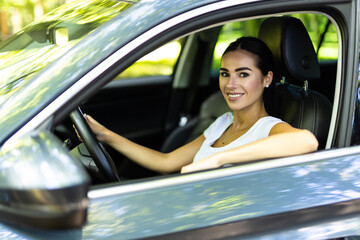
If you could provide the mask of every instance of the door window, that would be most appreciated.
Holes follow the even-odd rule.
[[[170,42],[144,56],[120,74],[117,78],[117,80],[122,79],[137,78],[141,77],[160,76],[168,76],[172,75],[174,68],[181,51],[181,40],[175,40],[177,41]]]

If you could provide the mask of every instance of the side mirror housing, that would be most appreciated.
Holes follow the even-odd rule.
[[[49,229],[61,229],[78,228],[86,223],[87,217],[88,200],[87,195],[89,184],[89,178],[83,166],[71,156],[58,139],[50,133],[41,131],[30,133],[10,142],[6,142],[0,150],[0,221],[21,225]]]
[[[58,28],[50,29],[49,32],[50,42],[51,44],[55,44],[61,46],[66,45],[69,41],[69,36],[68,29],[64,27],[60,27]]]

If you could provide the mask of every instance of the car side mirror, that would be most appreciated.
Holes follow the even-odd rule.
[[[87,195],[89,184],[89,177],[80,162],[73,158],[54,135],[49,132],[38,132],[36,131],[20,137],[18,139],[6,142],[0,150],[0,221],[20,225],[49,229],[61,229],[78,228],[86,223],[87,217],[88,200]]]
[[[58,28],[54,28],[49,30],[49,39],[51,44],[55,44],[61,46],[66,45],[69,41],[69,36],[68,29],[64,27],[60,27]]]

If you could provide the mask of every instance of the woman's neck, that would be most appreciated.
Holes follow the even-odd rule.
[[[232,131],[236,131],[240,129],[249,128],[259,120],[259,119],[268,115],[263,104],[259,105],[261,106],[253,106],[252,108],[248,109],[244,109],[237,111],[233,111],[234,116],[234,120],[232,126]]]

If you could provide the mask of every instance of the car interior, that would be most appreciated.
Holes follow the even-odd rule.
[[[215,52],[221,52],[219,43],[225,31],[232,33],[228,43],[245,34],[259,37],[268,45],[273,54],[275,66],[274,87],[272,95],[263,99],[269,103],[271,114],[298,128],[308,129],[314,133],[319,142],[319,150],[327,149],[327,144],[333,109],[337,67],[337,56],[328,59],[319,57],[319,50],[330,41],[326,39],[331,35],[335,42],[330,44],[337,44],[337,33],[330,20],[325,16],[313,13],[305,14],[278,15],[233,22],[214,27],[182,37],[176,40],[181,49],[173,64],[171,73],[139,76],[132,77],[121,73],[81,106],[82,111],[92,116],[101,124],[135,142],[163,152],[169,152],[198,137],[217,117],[230,110],[218,89],[218,69],[219,59],[215,57]],[[144,168],[125,158],[115,151],[105,146],[114,161],[116,170],[121,179],[137,179],[161,175]],[[56,127],[56,134],[63,139],[67,147],[72,149],[80,143],[72,127],[72,122],[68,119],[61,126]],[[317,33],[316,42],[311,38],[314,33],[308,30],[305,15],[310,18],[319,18],[322,25]],[[92,164],[86,162],[87,168],[92,178],[93,184],[108,182],[95,173],[97,167],[88,167]],[[334,48],[337,54],[338,45]],[[131,67],[143,60],[141,59]]]

